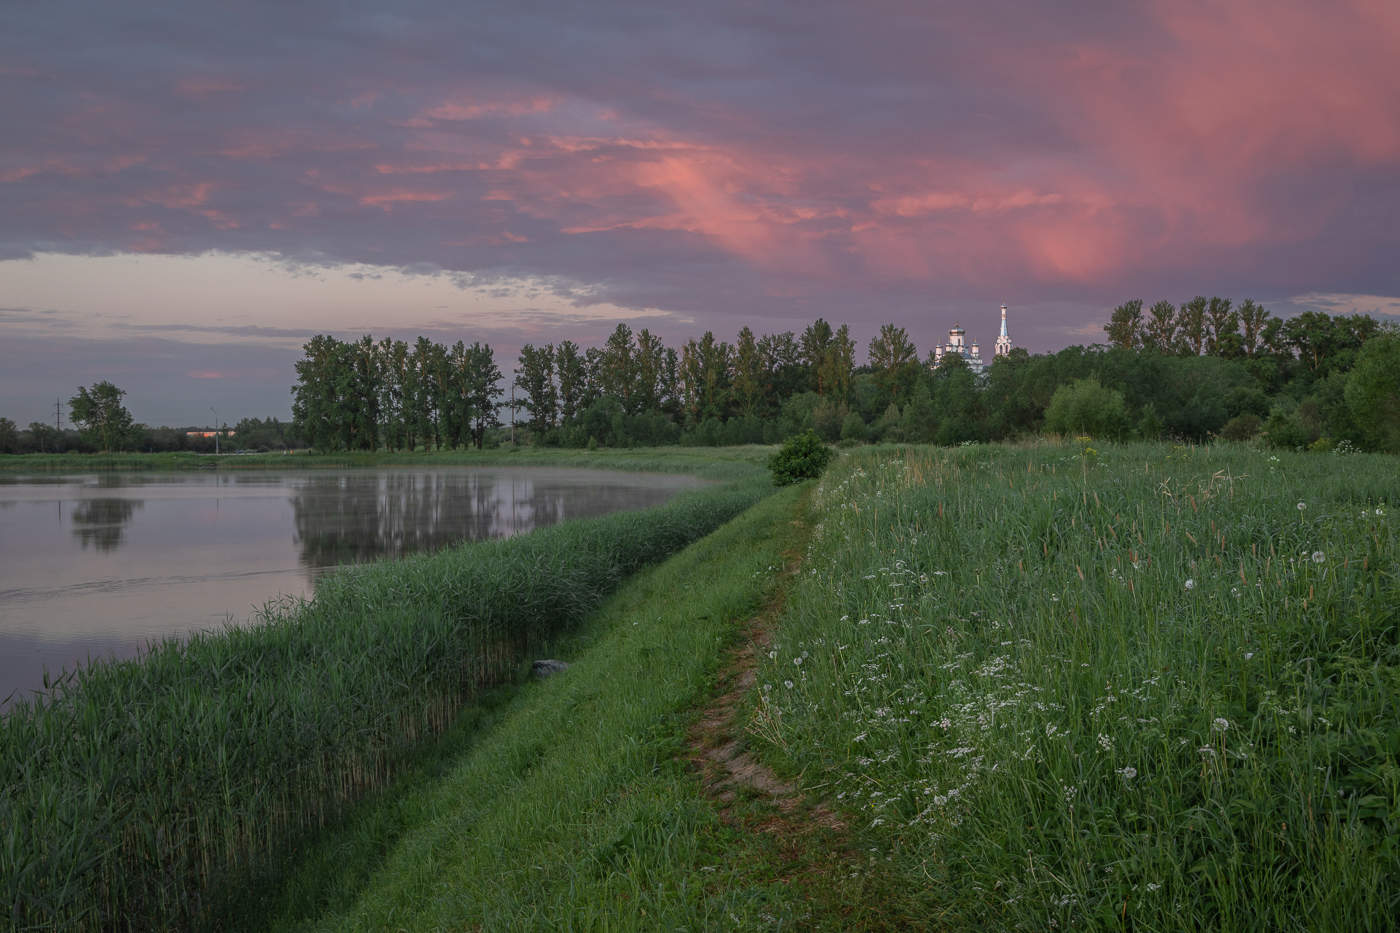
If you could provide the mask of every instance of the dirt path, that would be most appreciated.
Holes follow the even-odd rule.
[[[754,689],[759,656],[769,647],[789,587],[800,565],[800,556],[789,553],[778,589],[759,613],[746,621],[736,646],[730,650],[718,683],[722,692],[708,703],[688,735],[692,760],[700,771],[708,795],[716,802],[722,819],[731,825],[743,825],[735,802],[758,800],[775,811],[760,829],[786,837],[807,835],[819,828],[844,833],[845,821],[819,801],[809,801],[796,786],[782,779],[746,749],[746,723],[742,721],[744,699]]]
[[[762,609],[745,623],[719,675],[716,696],[705,705],[688,735],[688,754],[723,822],[739,831],[764,835],[775,848],[779,867],[777,881],[797,886],[811,902],[813,928],[852,930],[923,929],[926,925],[891,905],[903,896],[892,898],[880,861],[859,848],[846,820],[823,802],[777,775],[748,749],[745,699],[755,687],[759,659],[770,645],[789,590],[798,573],[807,533],[804,526],[797,545],[784,555],[785,563],[776,591]]]

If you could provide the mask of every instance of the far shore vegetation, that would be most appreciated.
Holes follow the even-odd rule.
[[[246,417],[235,423],[173,428],[142,425],[122,403],[125,392],[105,379],[69,398],[70,428],[35,421],[25,428],[0,417],[0,455],[135,452],[431,451],[510,446],[581,448],[774,444],[809,429],[827,443],[911,442],[949,446],[1049,434],[1084,434],[1118,440],[1254,440],[1278,449],[1400,451],[1400,331],[1369,316],[1308,312],[1281,320],[1251,300],[1197,297],[1181,303],[1129,301],[1112,310],[1103,343],[1032,355],[1022,350],[971,363],[957,352],[920,354],[904,328],[885,324],[861,356],[848,328],[819,319],[803,330],[760,335],[745,326],[732,344],[709,332],[671,348],[649,331],[620,323],[602,346],[583,348],[571,341],[522,347],[514,369],[503,374],[490,345],[363,338],[351,342],[320,334],[308,342],[294,374],[290,419]]]

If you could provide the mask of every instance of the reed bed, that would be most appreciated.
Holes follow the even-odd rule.
[[[683,494],[662,507],[558,525],[516,538],[465,545],[434,554],[346,569],[324,580],[310,602],[269,606],[257,624],[155,645],[139,662],[97,663],[58,686],[52,700],[17,704],[0,723],[0,897],[8,908],[0,922],[16,929],[185,928],[209,923],[207,909],[274,864],[278,856],[369,789],[384,785],[420,738],[442,731],[462,705],[488,686],[520,676],[525,658],[579,621],[628,575],[706,534],[762,497],[771,488],[765,479]]]
[[[1082,442],[1059,446],[875,449],[844,458],[821,483],[816,506],[823,518],[759,682],[752,727],[779,759],[839,801],[916,893],[923,919],[948,929],[1393,929],[1400,906],[1400,476],[1394,457],[1274,453],[1243,447],[1098,446]]]

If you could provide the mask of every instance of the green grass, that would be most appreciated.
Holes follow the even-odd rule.
[[[630,575],[701,537],[769,493],[769,482],[750,467],[748,480],[687,493],[658,508],[559,525],[516,538],[470,544],[433,554],[345,569],[323,580],[313,601],[268,609],[265,623],[161,644],[137,662],[94,663],[42,704],[19,703],[0,722],[0,901],[14,926],[80,928],[183,926],[204,918],[207,904],[224,900],[356,799],[390,781],[426,740],[451,725],[457,710],[493,685],[517,678],[523,662],[576,625]]]
[[[866,450],[844,457],[823,480],[814,507],[822,519],[760,678],[771,755],[833,795],[869,833],[922,904],[918,916],[950,929],[1045,929],[1051,926],[1146,930],[1221,929],[1392,929],[1400,910],[1400,479],[1395,458],[1273,454],[1241,446],[1042,446]]]
[[[86,473],[106,471],[220,471],[510,465],[595,468],[640,472],[679,472],[727,482],[749,476],[764,466],[773,448],[750,445],[724,448],[692,447],[671,447],[587,450],[533,447],[401,452],[316,453],[224,455],[186,453],[46,454],[0,455],[0,473]]]
[[[737,623],[756,611],[771,590],[783,550],[797,540],[792,521],[800,491],[791,489],[773,496],[664,564],[637,576],[609,600],[567,652],[574,665],[562,675],[531,685],[511,702],[488,733],[476,737],[449,765],[360,809],[307,853],[299,868],[289,871],[272,911],[272,929],[370,930],[397,929],[810,929],[822,895],[779,880],[784,870],[772,841],[722,825],[687,761],[685,728],[713,686],[724,645],[733,639]],[[266,903],[249,906],[249,925],[264,926]]]

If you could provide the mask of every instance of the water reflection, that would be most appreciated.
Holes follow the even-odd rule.
[[[295,536],[304,566],[316,569],[438,549],[459,541],[503,537],[574,518],[664,501],[675,487],[656,489],[650,494],[633,486],[602,484],[590,488],[584,497],[575,483],[516,476],[503,477],[486,473],[407,473],[345,474],[313,476],[295,488],[290,499],[294,513]]]
[[[70,668],[91,656],[130,656],[151,640],[243,621],[278,596],[311,597],[317,580],[334,566],[439,549],[464,540],[501,537],[566,520],[658,504],[695,482],[692,478],[536,468],[494,469],[457,468],[232,474],[117,474],[27,477],[0,476],[0,713],[11,690],[40,689],[44,669]]]
[[[72,530],[85,550],[90,544],[100,551],[112,551],[122,544],[125,527],[135,513],[144,504],[143,500],[120,498],[97,498],[80,500],[73,506],[71,516]]]

